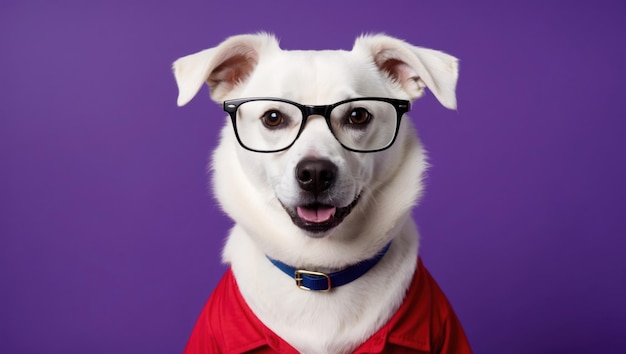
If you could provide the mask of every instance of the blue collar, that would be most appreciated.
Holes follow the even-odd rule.
[[[319,291],[329,291],[333,288],[347,284],[357,279],[366,273],[376,265],[383,257],[392,243],[390,241],[386,246],[373,257],[348,267],[340,271],[328,274],[324,273],[305,270],[296,268],[274,259],[267,257],[274,265],[286,274],[294,278],[298,287],[304,290]]]

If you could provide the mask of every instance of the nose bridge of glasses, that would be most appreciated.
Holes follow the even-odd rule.
[[[304,116],[308,118],[309,116],[316,115],[324,117],[326,117],[330,109],[330,105],[305,105],[304,107],[303,105],[303,110]]]

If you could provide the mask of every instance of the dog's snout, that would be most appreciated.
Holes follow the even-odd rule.
[[[320,159],[306,159],[299,162],[296,167],[296,178],[301,188],[306,191],[310,192],[317,196],[322,192],[328,189],[334,183],[337,173],[337,166],[328,160]]]

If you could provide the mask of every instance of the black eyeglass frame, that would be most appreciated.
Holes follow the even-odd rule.
[[[303,105],[296,102],[285,99],[272,97],[252,97],[227,100],[223,102],[223,110],[228,113],[231,118],[236,138],[241,146],[250,151],[261,153],[273,153],[287,150],[295,143],[301,134],[305,127],[308,119],[311,115],[318,115],[324,117],[328,127],[332,134],[342,147],[350,151],[364,153],[379,152],[387,149],[392,146],[397,137],[402,116],[410,110],[410,101],[390,98],[376,97],[362,97],[343,100],[330,105]],[[290,144],[284,148],[272,150],[261,150],[253,149],[245,145],[240,139],[237,128],[237,111],[240,105],[248,102],[264,100],[287,103],[299,108],[302,114],[302,121],[296,136]],[[330,114],[334,108],[343,104],[356,101],[377,101],[386,102],[392,105],[396,110],[396,125],[393,138],[387,145],[381,148],[373,150],[363,150],[351,148],[345,145],[338,139],[332,127]]]

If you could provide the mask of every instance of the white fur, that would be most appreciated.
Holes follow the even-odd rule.
[[[424,151],[408,118],[403,118],[398,138],[392,147],[382,152],[359,154],[347,151],[336,141],[321,117],[311,117],[303,133],[292,147],[284,152],[268,154],[255,153],[241,148],[237,142],[229,118],[223,128],[220,143],[213,155],[213,175],[214,191],[223,209],[236,223],[230,233],[223,254],[223,260],[231,265],[242,295],[252,310],[263,323],[297,349],[305,353],[348,353],[363,342],[390,318],[401,303],[416,266],[419,235],[410,214],[422,191],[421,177],[427,166]],[[373,96],[413,100],[421,96],[427,86],[444,107],[456,108],[455,88],[458,72],[457,59],[444,53],[414,46],[384,35],[366,36],[357,39],[351,51],[283,51],[272,35],[260,34],[231,37],[217,47],[181,58],[173,64],[179,91],[178,105],[183,105],[192,100],[204,81],[210,86],[212,98],[219,103],[230,98],[266,96],[284,98],[304,104],[330,104],[347,98]],[[337,180],[330,191],[338,207],[350,204],[356,195],[361,195],[358,204],[341,224],[327,232],[323,237],[314,237],[294,225],[282,205],[296,207],[302,193],[294,177],[295,165],[303,159],[312,157],[328,159],[338,167]],[[267,256],[304,269],[323,271],[334,271],[371,257],[393,238],[392,247],[378,265],[356,281],[325,293],[309,292],[298,289],[293,281],[270,263]]]

